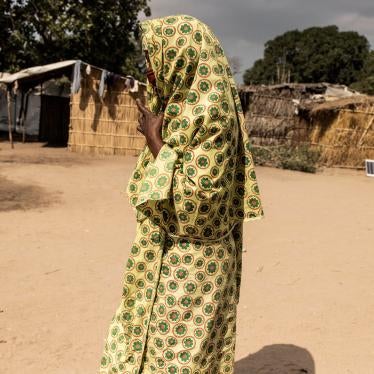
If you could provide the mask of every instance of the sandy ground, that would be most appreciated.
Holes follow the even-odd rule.
[[[16,144],[16,149],[10,150],[7,143],[0,143],[0,166],[0,372],[6,374],[24,373],[33,374],[96,374],[110,318],[120,300],[124,267],[135,232],[134,215],[123,192],[135,161],[135,157],[95,157],[70,153],[64,148],[47,148],[37,144]],[[374,374],[374,178],[366,177],[363,171],[329,169],[313,174],[259,167],[257,171],[266,217],[262,220],[245,224],[244,274],[239,309],[237,348],[237,374],[252,373]]]

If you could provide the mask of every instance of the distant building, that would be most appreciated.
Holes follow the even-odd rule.
[[[138,113],[135,101],[136,96],[145,101],[145,85],[128,76],[124,77],[94,66],[79,60],[67,60],[41,66],[36,66],[24,69],[14,74],[3,73],[0,77],[0,132],[8,132],[8,125],[7,90],[11,92],[10,99],[12,132],[15,136],[24,140],[37,140],[53,145],[67,146],[72,151],[106,154],[138,154],[144,146],[144,137],[136,131]]]

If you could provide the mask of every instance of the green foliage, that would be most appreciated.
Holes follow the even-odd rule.
[[[263,166],[267,166],[273,164],[274,164],[273,158],[273,154],[272,149],[267,147],[261,146],[257,146],[251,145],[250,150],[252,154],[253,160],[256,165]]]
[[[359,79],[363,67],[369,55],[370,46],[367,38],[354,31],[339,31],[336,25],[322,27],[311,27],[302,31],[296,30],[291,30],[265,43],[264,57],[256,61],[252,68],[246,70],[243,77],[246,84],[268,84],[284,82],[288,77],[286,73],[290,73],[290,82],[324,82],[337,83],[349,85]]]
[[[273,166],[278,168],[302,171],[305,172],[316,173],[318,161],[320,157],[321,151],[319,148],[312,148],[306,144],[295,146],[290,146],[284,145],[269,147],[252,145],[251,150],[254,162],[257,165]]]
[[[370,51],[370,53],[361,72],[360,76],[358,81],[354,83],[350,86],[351,88],[367,94],[370,95],[374,95],[374,51]]]
[[[0,71],[6,71],[13,72],[26,67],[45,64],[67,59],[79,59],[120,74],[128,74],[139,75],[138,65],[143,61],[140,51],[137,30],[139,12],[144,11],[146,15],[150,15],[150,9],[146,0],[94,0],[90,1],[78,0],[26,0],[22,1],[2,0],[0,4],[0,25],[2,32],[2,37],[0,41]]]
[[[312,149],[306,144],[293,147],[281,147],[279,150],[279,166],[284,169],[297,170],[305,172],[309,172],[313,173],[316,172],[316,165],[320,156],[320,150]]]

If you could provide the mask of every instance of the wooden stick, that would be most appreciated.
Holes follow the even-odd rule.
[[[372,125],[374,121],[374,117],[372,117],[369,122],[365,129],[364,130],[361,137],[360,138],[357,144],[359,148],[361,147],[362,143],[363,140],[369,130],[369,129]]]
[[[113,122],[118,123],[116,122],[125,123],[132,123],[135,125],[137,125],[137,121],[135,120],[129,120],[107,119],[101,119],[100,117],[100,122]],[[70,118],[73,120],[84,120],[91,121],[92,123],[92,119],[88,117],[71,116]]]
[[[140,138],[145,139],[144,136],[145,135],[139,135],[125,134],[107,133],[96,133],[92,131],[85,131],[73,130],[68,131],[72,134],[74,133],[83,134],[87,134],[97,136],[112,136],[130,138]]]
[[[11,146],[12,149],[14,149],[14,146],[12,134],[12,130],[11,113],[10,105],[11,101],[10,88],[8,85],[7,90],[7,100],[8,118],[8,127],[9,139]]]
[[[118,107],[122,107],[131,108],[135,110],[136,111],[138,111],[137,107],[132,104],[112,104],[112,106]],[[89,102],[85,105],[90,106],[95,106],[99,103],[102,104],[98,101],[92,101],[94,102]],[[73,99],[72,104],[79,104],[80,102],[80,100],[74,100]]]
[[[369,112],[361,110],[350,109],[346,109],[342,108],[341,110],[340,108],[340,111],[354,113],[360,113],[370,115],[374,115],[374,112]]]
[[[266,118],[281,119],[285,119],[294,120],[296,116],[285,116],[277,115],[275,116],[262,114],[260,113],[255,113],[253,112],[248,114],[248,117],[261,117]]]
[[[109,146],[104,145],[88,144],[82,144],[72,143],[68,143],[69,146],[74,147],[74,146],[87,147],[105,148],[112,149],[113,147],[109,145]],[[130,147],[116,146],[115,149],[119,149],[136,150],[143,150],[144,148],[145,147],[139,148],[141,147]]]
[[[27,97],[28,93],[26,92],[27,93],[22,92],[21,101],[22,99],[23,105],[21,105],[22,111],[21,121],[22,129],[22,143],[25,143],[26,139],[26,135],[25,120],[26,112],[25,114],[26,109],[26,105]]]

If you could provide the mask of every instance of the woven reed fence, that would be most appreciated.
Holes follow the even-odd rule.
[[[322,150],[319,162],[326,166],[343,167],[364,168],[364,159],[374,159],[374,97],[363,96],[363,98],[338,100],[317,106],[311,110],[311,130],[309,136],[311,146],[317,146]]]
[[[138,121],[138,109],[134,100],[139,97],[144,103],[146,94],[144,85],[139,85],[139,91],[136,93],[131,93],[126,90],[125,84],[125,80],[117,80],[109,87],[105,86],[102,99],[99,95],[98,91],[101,73],[99,69],[92,68],[90,75],[82,72],[81,86],[79,92],[71,96],[70,109],[70,119],[68,149],[75,152],[109,155],[138,155],[143,148],[145,143],[145,139],[136,129]]]

